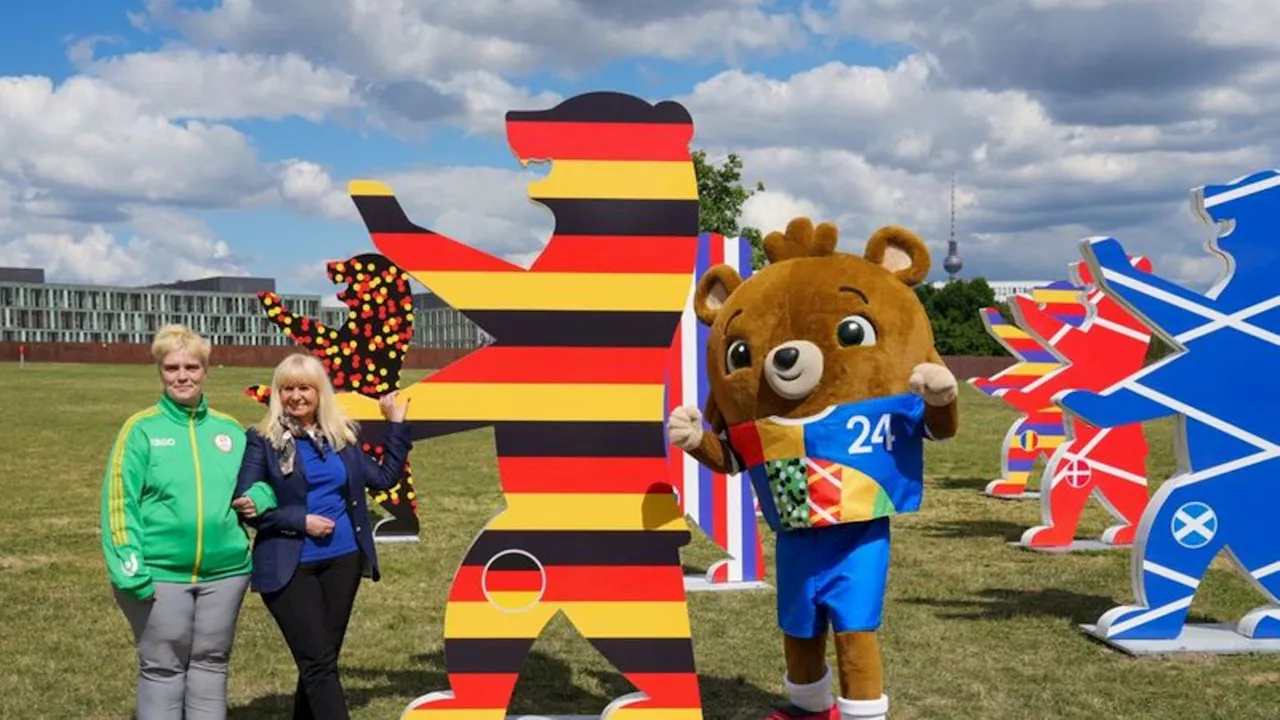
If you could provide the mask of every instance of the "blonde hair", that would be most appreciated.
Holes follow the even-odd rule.
[[[202,366],[207,367],[211,351],[211,345],[208,340],[184,325],[178,324],[170,324],[161,328],[154,337],[151,347],[151,352],[157,364],[161,364],[166,356],[173,352],[180,351],[187,351],[199,360]]]
[[[317,389],[318,401],[315,418],[318,434],[324,436],[335,450],[357,443],[359,424],[345,414],[338,402],[329,377],[322,363],[314,356],[303,353],[293,353],[284,358],[276,367],[273,373],[267,412],[255,427],[262,436],[278,449],[282,448],[286,441],[286,431],[281,421],[285,413],[280,397],[280,387],[290,385],[306,385]]]

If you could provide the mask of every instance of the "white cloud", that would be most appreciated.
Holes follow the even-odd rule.
[[[117,40],[87,37],[69,51],[83,74],[58,84],[41,77],[0,77],[0,253],[33,258],[47,246],[99,260],[95,267],[65,259],[65,271],[131,277],[132,259],[160,249],[184,260],[156,272],[239,267],[206,228],[182,224],[190,209],[285,207],[362,229],[344,185],[320,154],[264,163],[249,136],[229,123],[243,119],[300,117],[317,123],[362,118],[370,129],[406,137],[428,135],[442,123],[499,140],[507,109],[552,107],[562,97],[524,79],[544,70],[578,75],[611,60],[659,58],[687,63],[784,53],[803,40],[801,25],[829,37],[853,34],[914,47],[904,60],[886,69],[828,62],[779,78],[732,70],[707,78],[681,99],[695,115],[697,145],[715,156],[732,151],[745,158],[746,181],[769,187],[745,206],[743,222],[767,232],[802,214],[840,223],[845,247],[855,251],[877,226],[905,223],[929,240],[939,266],[948,230],[948,174],[958,173],[958,230],[967,272],[999,277],[1056,277],[1087,235],[1113,234],[1174,277],[1206,283],[1220,262],[1201,249],[1208,230],[1189,217],[1186,194],[1193,185],[1224,181],[1268,166],[1276,159],[1280,112],[1280,48],[1273,43],[1280,5],[1253,0],[1158,2],[1154,0],[831,0],[788,14],[765,0],[649,0],[221,0],[206,9],[188,9],[168,0],[151,0],[134,24],[178,29],[186,36],[158,51],[98,57],[94,45]],[[548,211],[528,201],[527,184],[535,175],[512,168],[433,167],[359,173],[391,184],[414,221],[527,266],[553,227]]]
[[[1218,0],[1214,2],[1201,4],[1195,20],[1190,26],[1190,36],[1196,40],[1210,46],[1234,48],[1261,48],[1271,54],[1276,53],[1275,38],[1276,29],[1280,24],[1280,7],[1269,0]]]
[[[60,84],[36,76],[0,78],[0,188],[0,248],[12,264],[44,266],[52,277],[77,282],[157,282],[209,274],[244,274],[244,268],[230,257],[230,248],[184,214],[189,209],[255,209],[283,205],[313,216],[358,223],[358,216],[345,189],[345,178],[338,182],[317,162],[294,158],[275,163],[262,163],[247,135],[227,125],[174,118],[186,114],[227,119],[284,115],[315,116],[363,101],[369,85],[358,87],[351,77],[319,69],[300,59],[198,54],[190,50],[169,50],[94,61],[91,45],[72,52],[93,75],[77,75]],[[529,228],[540,225],[525,197],[494,209],[484,202],[497,188],[524,193],[517,172],[480,168],[391,175],[431,199],[425,208],[412,198],[405,202],[447,231],[501,252],[522,252],[538,245]],[[546,107],[560,99],[550,92],[530,95],[491,74],[479,73],[437,85],[446,93],[455,93],[463,116],[485,117],[477,131],[500,131],[504,106]]]
[[[553,227],[553,219],[548,209],[531,201],[528,194],[528,185],[546,174],[544,167],[536,166],[526,169],[512,170],[484,167],[455,167],[386,174],[379,178],[393,189],[410,219],[421,225],[501,257],[514,256],[538,251],[550,237]]]
[[[791,219],[801,216],[816,218],[820,221],[828,212],[809,200],[795,197],[783,191],[772,191],[758,192],[744,203],[740,225],[761,229],[765,235],[774,230],[783,230]]]
[[[956,86],[997,90],[1020,89],[1044,104],[1055,121],[1104,124],[1159,123],[1197,119],[1197,94],[1241,82],[1254,66],[1280,54],[1274,42],[1275,29],[1280,25],[1280,5],[1256,0],[1189,0],[1173,3],[1156,0],[1002,0],[996,3],[983,0],[833,0],[807,15],[810,29],[828,36],[857,36],[879,42],[903,43],[938,57]]]
[[[505,133],[504,117],[507,111],[514,109],[537,109],[554,106],[564,98],[560,94],[547,91],[537,92],[516,85],[487,70],[474,70],[456,74],[446,79],[364,82],[360,89],[372,125],[405,137],[422,136],[432,123],[446,123],[462,129],[467,135],[489,135],[500,139]]]
[[[450,80],[437,84],[441,90],[460,99],[465,109],[465,116],[461,124],[470,134],[488,133],[501,136],[505,131],[505,113],[514,109],[538,109],[552,107],[565,98],[558,93],[550,92],[532,92],[525,88],[517,87],[490,72],[477,70],[455,75]]]
[[[0,225],[0,260],[11,265],[43,267],[54,281],[120,284],[143,284],[218,275],[248,275],[244,262],[189,211],[261,207],[287,197],[337,215],[332,199],[309,195],[308,165],[263,163],[250,137],[228,125],[178,117],[188,115],[224,118],[321,113],[350,101],[336,75],[316,70],[298,58],[246,58],[224,55],[204,56],[173,50],[94,61],[91,42],[73,48],[72,54],[92,75],[76,75],[58,84],[40,76],[0,77]]]
[[[277,291],[287,287],[289,292],[295,294],[312,294],[320,296],[320,302],[323,307],[340,307],[344,305],[335,295],[343,289],[340,285],[329,282],[326,271],[327,264],[331,258],[309,261],[289,268],[277,277]],[[346,255],[346,258],[359,253],[354,252]]]
[[[447,167],[367,174],[367,179],[374,179],[389,185],[412,222],[503,258],[529,258],[529,253],[537,253],[549,238],[554,223],[546,207],[532,203],[528,196],[528,184],[540,177],[540,168],[513,170],[485,167]],[[346,188],[346,179],[339,183],[323,168],[312,163],[296,161],[288,165],[283,184],[283,200],[301,211],[334,219],[355,220],[356,227],[362,227]]]
[[[293,115],[317,122],[334,110],[352,107],[360,103],[354,77],[338,70],[316,66],[296,54],[268,56],[257,54],[207,53],[188,48],[175,47],[156,52],[142,52],[96,59],[79,58],[78,68],[85,74],[100,78],[118,90],[139,99],[140,110],[169,118],[194,117],[210,120],[253,118],[278,119]]]
[[[641,54],[682,61],[764,55],[798,48],[804,39],[798,18],[785,11],[767,12],[765,0],[722,0],[634,2],[602,2],[598,0],[225,0],[211,9],[184,9],[169,0],[147,0],[148,13],[136,22],[175,28],[205,47],[224,47],[243,52],[295,52],[321,62],[335,64],[368,78],[430,80],[476,70],[518,75],[545,68],[572,73],[613,60]]]
[[[337,220],[358,220],[359,216],[344,186],[336,185],[328,171],[316,163],[295,159],[284,162],[280,174],[279,198],[308,214]]]
[[[193,93],[178,97],[165,82],[150,83],[146,72],[175,58],[160,56],[158,65],[149,65],[138,55],[114,67],[97,66],[108,77],[74,76],[59,84],[40,76],[0,77],[0,210],[0,251],[10,264],[45,267],[51,280],[133,284],[187,279],[214,274],[243,275],[247,271],[226,242],[215,238],[208,227],[188,214],[192,210],[253,207],[287,192],[305,197],[305,172],[287,165],[279,170],[262,162],[248,136],[228,125],[176,120],[169,113],[189,112]],[[222,98],[203,110],[235,115],[237,83],[221,78],[222,86],[201,88]]]
[[[460,127],[470,134],[502,135],[504,114],[508,109],[549,107],[563,99],[558,93],[529,91],[487,70],[463,70],[446,78],[390,79],[360,77],[334,67],[317,64],[293,52],[274,55],[199,50],[174,43],[159,51],[93,58],[93,48],[103,39],[94,37],[73,45],[70,54],[80,71],[122,95],[136,100],[138,111],[167,119],[190,118],[208,121],[298,117],[312,122],[363,117],[374,126],[406,136],[421,135],[427,125],[440,120]]]
[[[25,233],[9,238],[0,237],[0,264],[44,268],[48,280],[55,282],[120,285],[138,285],[198,278],[214,275],[245,275],[249,274],[224,241],[215,238],[209,228],[198,220],[172,212],[140,207],[131,209],[132,234],[126,238],[111,232],[101,225],[92,224],[83,233],[38,231]]]
[[[31,233],[7,242],[0,243],[0,262],[12,266],[45,268],[47,281],[82,282],[92,284],[124,284],[139,277],[145,266],[145,259],[121,246],[113,236],[100,226],[93,226],[85,236],[77,237],[67,234]]]
[[[57,86],[46,76],[0,77],[0,148],[0,179],[22,189],[22,195],[29,200],[39,199],[51,211],[70,203],[77,206],[64,211],[90,214],[114,213],[120,203],[139,202],[192,206],[233,205],[238,197],[262,190],[272,179],[259,164],[248,138],[230,127],[194,121],[179,123],[146,108],[138,98],[97,79],[77,75]]]
[[[1216,260],[1203,254],[1204,229],[1185,212],[1189,189],[1195,185],[1225,181],[1268,166],[1276,156],[1274,141],[1261,135],[1223,137],[1224,116],[1209,115],[1193,121],[1095,125],[1055,121],[1048,107],[1023,89],[993,90],[955,86],[939,58],[919,52],[886,69],[830,63],[781,79],[729,70],[705,81],[682,99],[696,118],[698,139],[717,155],[731,150],[744,158],[746,181],[763,180],[768,190],[749,201],[743,220],[765,232],[783,228],[792,215],[839,222],[845,249],[854,250],[880,225],[900,222],[920,232],[931,245],[939,267],[949,230],[948,173],[958,172],[958,232],[967,274],[984,273],[992,277],[1057,277],[1078,254],[1079,238],[1109,233],[1162,261],[1172,275],[1200,282],[1213,275]],[[1255,87],[1238,87],[1205,99],[1227,106],[1230,113],[1248,113],[1275,103]],[[1254,116],[1249,119],[1275,129],[1276,122]]]

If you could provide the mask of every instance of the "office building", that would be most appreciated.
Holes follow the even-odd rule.
[[[415,293],[413,297],[414,325],[413,347],[449,348],[460,348],[477,347],[489,344],[494,338],[473,323],[465,316],[445,303],[439,296],[429,293]]]
[[[993,290],[995,302],[1005,302],[1015,294],[1029,294],[1032,289],[1049,284],[1053,281],[1041,280],[1015,280],[1011,281],[987,281],[988,286]],[[940,289],[952,281],[935,281],[930,283],[935,289]]]
[[[988,281],[988,285],[992,288],[996,302],[1005,302],[1015,294],[1030,294],[1033,289],[1050,284],[1053,281],[1041,280],[1020,280],[1016,281]]]
[[[169,323],[183,323],[205,336],[215,345],[282,346],[294,344],[267,317],[258,300],[257,292],[275,292],[275,281],[270,278],[238,277],[215,277],[138,287],[46,283],[43,268],[0,268],[0,342],[127,343],[147,344],[156,330]],[[462,315],[429,293],[414,294],[414,348],[463,348],[483,345],[491,339]],[[282,294],[281,299],[289,310],[336,328],[346,322],[348,311],[345,307],[324,306],[320,294]]]

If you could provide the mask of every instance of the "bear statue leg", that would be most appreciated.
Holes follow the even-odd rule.
[[[590,637],[591,644],[637,688],[636,692],[617,698],[601,713],[600,720],[625,720],[632,717],[681,720],[701,720],[702,716],[699,683],[695,668],[692,638],[637,637],[617,638]],[[565,611],[572,621],[574,613]]]
[[[702,718],[699,682],[696,672],[692,631],[685,598],[683,570],[677,549],[672,549],[671,563],[647,568],[643,580],[645,600],[635,600],[634,591],[622,582],[594,583],[585,575],[583,590],[591,594],[579,601],[565,603],[565,616],[575,627],[638,691],[613,700],[600,716],[601,720],[625,720],[631,717],[695,720]],[[612,587],[625,597],[609,597]]]
[[[1150,492],[1148,485],[1146,461],[1148,449],[1142,424],[1131,424],[1103,430],[1099,433],[1101,437],[1099,444],[1089,455],[1093,467],[1097,494],[1100,504],[1122,523],[1107,528],[1100,538],[1103,543],[1120,547],[1133,544],[1143,514],[1148,504]]]
[[[421,526],[418,517],[407,501],[401,500],[399,505],[386,502],[379,506],[389,514],[377,522],[373,531],[375,540],[379,541],[396,540],[402,538],[408,538],[415,541],[419,536]]]
[[[1224,547],[1272,603],[1280,597],[1280,552],[1276,552],[1276,531],[1269,515],[1275,504],[1274,478],[1280,471],[1280,459],[1267,459],[1259,452],[1250,463],[1224,456],[1221,463],[1166,482],[1152,497],[1134,548],[1134,573],[1141,573],[1138,600],[1142,607],[1118,607],[1104,615],[1097,626],[1109,636],[1121,639],[1172,639],[1179,635],[1194,594],[1210,563]],[[1280,612],[1270,605],[1255,609],[1241,620],[1236,630],[1249,637],[1262,638],[1280,637]]]
[[[496,533],[485,529],[476,539],[454,578],[445,608],[444,629],[445,663],[450,685],[448,690],[430,693],[411,701],[400,720],[429,720],[436,712],[447,718],[459,717],[464,713],[478,720],[504,720],[514,688],[535,640],[560,608],[558,604],[542,601],[543,587],[536,587],[546,576],[539,573],[540,562],[519,549],[498,547],[501,541],[493,542]]]
[[[1034,466],[1039,453],[1034,449],[1035,435],[1028,433],[1026,427],[1029,423],[1025,417],[1012,423],[1006,434],[1003,451],[1001,477],[988,483],[984,491],[988,495],[997,497],[1018,496],[1026,492],[1029,476]]]
[[[1134,542],[1140,521],[1149,499],[1149,488],[1142,478],[1127,473],[1122,476],[1107,472],[1098,477],[1098,493],[1100,502],[1112,515],[1121,520],[1121,524],[1110,526],[1103,533],[1100,539],[1103,543],[1118,546],[1130,545]]]
[[[375,540],[382,541],[403,538],[417,539],[420,531],[420,523],[414,505],[414,490],[411,473],[406,472],[399,483],[388,492],[375,494],[372,498],[387,515],[376,523],[373,532]]]
[[[1031,547],[1063,547],[1071,545],[1084,507],[1093,491],[1096,483],[1096,470],[1089,465],[1087,458],[1080,457],[1074,450],[1079,441],[1067,441],[1049,460],[1040,486],[1042,513],[1042,518],[1048,520],[1048,524],[1030,528],[1023,533],[1021,540],[1024,545]]]
[[[1247,569],[1253,582],[1271,602],[1252,610],[1241,619],[1237,626],[1237,632],[1247,637],[1258,639],[1273,639],[1280,638],[1280,552],[1273,548],[1269,554],[1271,558],[1269,562],[1246,565],[1242,560],[1240,564]]]
[[[1275,506],[1275,500],[1260,502],[1264,493],[1274,498],[1278,494],[1275,490],[1258,491],[1254,498],[1253,517],[1233,516],[1227,539],[1228,550],[1238,566],[1256,589],[1271,602],[1252,610],[1238,622],[1237,632],[1247,637],[1258,639],[1280,639],[1280,535],[1273,528],[1273,520],[1268,515]],[[1270,484],[1274,484],[1274,472]]]
[[[1230,478],[1218,477],[1191,483],[1173,479],[1165,483],[1152,498],[1131,552],[1137,605],[1116,607],[1104,614],[1097,623],[1098,630],[1107,637],[1118,639],[1174,639],[1180,635],[1190,606],[1200,583],[1211,562],[1223,546],[1224,533],[1220,532],[1219,500],[1224,496],[1223,481],[1230,483]]]

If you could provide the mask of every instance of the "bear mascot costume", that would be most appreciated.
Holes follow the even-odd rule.
[[[745,281],[728,264],[711,267],[697,282],[694,299],[695,316],[709,328],[706,362],[710,391],[704,414],[691,405],[675,409],[668,420],[668,441],[717,473],[748,473],[766,521],[776,535],[777,610],[786,663],[785,687],[791,704],[774,710],[766,720],[842,720],[884,718],[888,711],[878,639],[890,559],[889,516],[919,509],[922,493],[924,439],[950,439],[958,430],[957,382],[936,351],[929,319],[913,288],[927,277],[931,262],[925,243],[911,231],[895,226],[881,228],[868,239],[862,256],[837,251],[837,227],[797,217],[783,233],[773,232],[763,242],[769,264]],[[840,696],[834,699],[826,651],[828,626],[834,632]]]

